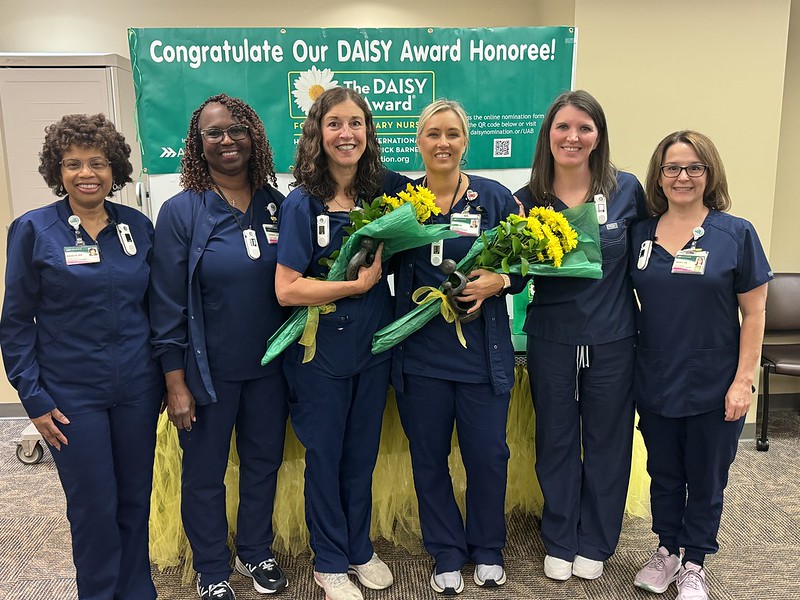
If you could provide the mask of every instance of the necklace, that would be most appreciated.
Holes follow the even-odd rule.
[[[238,208],[236,201],[243,197],[247,193],[251,191],[251,188],[248,184],[248,187],[232,198],[228,198],[222,191],[222,187],[215,183],[220,196],[235,208]]]
[[[452,199],[449,207],[447,213],[449,214],[452,210],[458,198],[458,192],[461,186],[463,174],[459,170],[459,175],[457,185],[454,191]],[[427,188],[427,174],[423,179],[422,186]]]
[[[342,205],[334,196],[333,201],[333,202],[342,209],[349,212],[350,211],[356,208],[355,203],[355,201],[353,207],[349,207]]]

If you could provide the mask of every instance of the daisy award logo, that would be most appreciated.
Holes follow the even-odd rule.
[[[328,67],[320,70],[313,65],[311,69],[300,73],[296,78],[293,83],[294,88],[291,92],[294,97],[295,103],[306,116],[315,100],[325,91],[337,86],[338,82],[333,79],[334,73]]]

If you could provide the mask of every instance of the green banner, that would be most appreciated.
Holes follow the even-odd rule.
[[[461,101],[470,117],[470,142],[467,159],[469,169],[529,168],[541,119],[553,97],[572,87],[576,34],[572,27],[525,28],[428,29],[424,28],[371,29],[257,28],[225,28],[129,29],[129,41],[136,94],[138,127],[145,171],[153,175],[178,172],[190,114],[207,97],[222,92],[242,98],[258,112],[264,122],[274,151],[277,172],[291,173],[295,146],[311,102],[324,90],[337,85],[356,89],[366,98],[372,110],[387,167],[397,170],[422,170],[415,139],[417,119],[422,109],[434,99],[444,97]]]

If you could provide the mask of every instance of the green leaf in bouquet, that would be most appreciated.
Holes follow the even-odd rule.
[[[520,273],[523,277],[527,275],[529,270],[529,262],[525,257],[521,257],[520,260]]]

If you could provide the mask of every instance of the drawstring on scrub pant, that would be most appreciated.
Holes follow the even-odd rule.
[[[582,367],[583,368],[590,368],[590,362],[589,353],[590,347],[587,345],[580,345],[576,347],[576,373],[575,396],[575,400],[579,401],[579,380]]]

